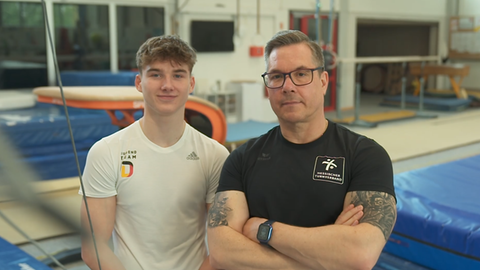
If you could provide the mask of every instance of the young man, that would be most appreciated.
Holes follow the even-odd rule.
[[[83,177],[88,206],[102,270],[168,269],[211,269],[206,251],[205,238],[206,214],[213,200],[221,169],[228,153],[225,147],[195,130],[184,121],[185,107],[189,94],[194,90],[195,80],[191,73],[196,60],[196,52],[176,35],[149,38],[139,49],[136,58],[139,71],[135,81],[136,89],[144,95],[144,116],[133,124],[97,142],[89,151]],[[95,250],[90,237],[90,228],[84,202],[80,213],[85,234],[82,240],[82,258],[91,269],[99,269]],[[113,237],[113,251],[109,248],[108,241]]]
[[[214,267],[224,269],[367,269],[373,268],[393,228],[396,217],[396,211],[391,160],[385,150],[374,141],[351,131],[326,119],[324,113],[324,98],[328,85],[328,73],[324,71],[324,62],[321,47],[299,31],[288,30],[277,33],[266,45],[265,54],[267,72],[262,75],[267,88],[271,106],[278,118],[279,125],[263,135],[244,144],[231,153],[224,165],[214,204],[208,214],[208,238],[211,262]]]

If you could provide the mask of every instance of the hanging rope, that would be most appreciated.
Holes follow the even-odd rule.
[[[92,223],[89,209],[84,190],[84,186],[80,167],[77,153],[72,129],[65,98],[64,94],[62,81],[60,77],[60,73],[56,56],[56,52],[50,26],[48,22],[48,16],[46,8],[45,0],[41,0],[43,9],[45,23],[50,44],[50,47],[52,55],[55,68],[55,72],[57,83],[59,86],[68,127],[73,150],[74,154],[81,187],[83,200],[85,206],[90,228],[92,238],[99,268],[101,270],[101,265],[97,247]]]

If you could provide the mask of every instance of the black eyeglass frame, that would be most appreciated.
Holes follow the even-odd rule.
[[[293,84],[297,86],[303,86],[312,83],[313,79],[313,72],[317,70],[321,70],[323,72],[325,68],[324,66],[321,66],[316,68],[310,69],[299,69],[292,71],[288,73],[276,72],[268,73],[266,72],[261,75],[262,78],[266,87],[272,89],[278,89],[283,87],[285,83],[287,74],[289,76]],[[290,74],[298,71],[300,70],[308,70],[312,72],[312,74],[311,81],[307,83],[303,84],[299,84],[295,83]],[[283,82],[281,86],[275,87],[270,87],[268,86],[266,81],[265,80],[265,76],[271,74],[282,74],[283,76]]]

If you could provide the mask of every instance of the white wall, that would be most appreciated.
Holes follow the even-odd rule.
[[[335,12],[339,12],[339,58],[355,58],[356,30],[357,19],[407,20],[405,21],[435,22],[439,24],[439,39],[445,42],[446,38],[446,25],[447,0],[335,0]],[[212,86],[217,80],[221,80],[223,86],[227,81],[236,80],[261,82],[260,74],[265,70],[263,58],[253,58],[248,55],[248,49],[256,32],[256,0],[241,0],[240,7],[240,27],[241,39],[237,50],[232,53],[199,53],[197,65],[195,69],[195,76],[209,82]],[[261,0],[261,33],[264,43],[278,31],[289,27],[289,10],[316,12],[316,0]],[[184,39],[189,40],[189,20],[205,18],[222,20],[227,19],[236,20],[236,8],[237,2],[233,0],[190,0],[183,10],[179,19],[181,27],[179,33]],[[341,86],[339,90],[340,104],[341,108],[352,108],[354,103],[354,64],[341,64],[339,82]],[[330,8],[330,0],[320,0],[321,12],[328,12]]]
[[[239,38],[235,39],[235,52],[209,53],[198,53],[198,62],[194,69],[195,76],[203,81],[208,81],[208,85],[214,85],[217,80],[221,81],[223,86],[230,81],[240,81],[263,82],[260,76],[265,70],[265,63],[263,57],[249,57],[249,47],[253,45],[263,46],[275,33],[281,30],[288,29],[289,25],[289,10],[298,10],[315,12],[316,0],[299,0],[295,1],[281,0],[260,0],[260,38],[257,34],[257,0],[240,0],[240,15],[237,19],[237,0],[226,1],[212,0],[190,0],[186,6],[182,9],[179,18],[180,26],[179,33],[182,38],[188,41],[190,37],[189,25],[191,20],[232,20],[238,23]],[[330,0],[321,0],[322,9],[329,9]]]
[[[468,89],[480,90],[480,77],[477,75],[480,74],[480,60],[457,60],[453,59],[452,62],[458,63],[462,63],[466,64],[470,66],[470,75],[465,78],[462,84],[462,87]],[[480,0],[458,0],[458,16],[476,16],[480,17]]]
[[[459,12],[461,16],[480,16],[480,1],[476,0],[458,0],[459,2],[458,1]]]

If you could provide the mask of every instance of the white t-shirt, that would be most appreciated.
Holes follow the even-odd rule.
[[[171,147],[163,148],[151,142],[144,134],[138,121],[131,125],[99,141],[90,149],[83,175],[85,192],[87,197],[102,198],[117,196],[116,216],[113,235],[114,252],[128,270],[173,269],[198,269],[206,256],[205,236],[206,214],[206,203],[213,203],[222,166],[229,153],[223,145],[199,132],[187,124],[180,140]]]

